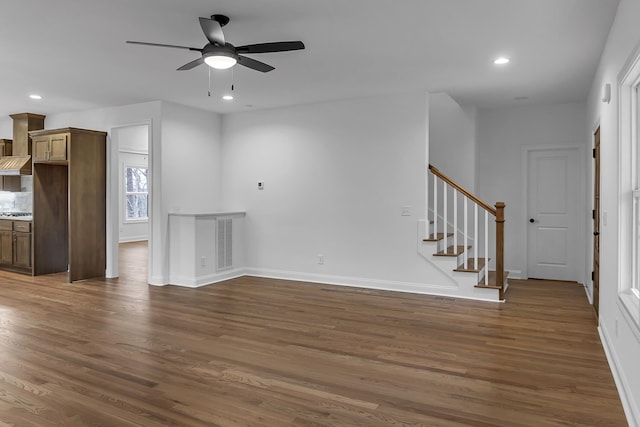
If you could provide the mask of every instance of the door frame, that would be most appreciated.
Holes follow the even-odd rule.
[[[600,262],[600,246],[599,236],[596,237],[595,232],[601,232],[602,203],[601,168],[601,164],[600,160],[601,154],[601,129],[599,123],[592,135],[593,152],[591,181],[592,189],[591,193],[592,209],[595,214],[591,223],[592,237],[590,241],[591,257],[590,270],[593,274],[590,288],[591,292],[587,292],[588,297],[590,296],[591,303],[595,313],[597,323],[599,318],[599,268],[597,274],[595,270],[596,252],[595,242],[597,237],[598,241],[598,250],[597,257],[599,266]],[[596,215],[596,188],[598,188],[598,208]],[[598,148],[596,151],[596,136],[598,141]],[[596,293],[596,280],[598,283],[598,288]],[[597,168],[598,174],[595,173]],[[595,181],[597,176],[598,182]]]
[[[585,193],[586,189],[585,180],[585,170],[584,149],[582,145],[576,144],[567,144],[565,145],[536,145],[522,147],[521,168],[522,174],[521,185],[521,214],[519,220],[522,226],[517,228],[522,230],[522,239],[523,243],[522,254],[522,270],[521,275],[522,279],[528,279],[528,223],[528,160],[530,152],[541,151],[568,150],[575,150],[579,159],[578,164],[579,186],[578,192],[578,229],[579,243],[580,247],[585,247],[585,215],[580,215],[579,213],[585,210],[586,205],[585,200]],[[584,258],[582,255],[576,257],[576,263],[577,281],[585,284],[584,270],[583,266]]]
[[[119,178],[120,170],[120,144],[115,130],[123,128],[143,125],[147,126],[148,146],[148,209],[148,249],[149,253],[148,260],[148,283],[151,283],[152,239],[151,226],[153,219],[153,211],[152,207],[153,197],[153,173],[152,169],[153,143],[153,123],[150,119],[141,121],[111,126],[109,134],[110,145],[107,155],[107,224],[106,228],[107,236],[107,263],[105,277],[110,278],[119,277],[119,238],[120,216],[120,182]]]

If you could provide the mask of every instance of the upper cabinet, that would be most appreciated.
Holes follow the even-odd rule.
[[[33,153],[33,163],[48,162],[64,162],[68,161],[67,148],[70,134],[66,133],[62,133],[58,134],[34,136],[32,139]]]
[[[12,154],[12,140],[8,139],[0,139],[0,157],[3,156],[8,156]]]

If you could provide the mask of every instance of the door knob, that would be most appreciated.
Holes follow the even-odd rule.
[[[529,220],[530,223],[534,223],[535,221],[535,219],[531,218]]]
[[[599,234],[599,231],[594,231],[593,234],[595,236],[599,236],[600,232]]]

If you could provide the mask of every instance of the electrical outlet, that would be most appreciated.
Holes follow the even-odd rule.
[[[318,256],[318,264],[323,265],[325,261],[324,255],[320,254]]]
[[[401,209],[401,216],[411,216],[411,206],[402,206]]]
[[[206,258],[207,257],[203,256],[201,258],[201,267],[206,267]]]

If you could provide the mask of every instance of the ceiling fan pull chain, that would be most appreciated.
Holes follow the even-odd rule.
[[[231,92],[235,91],[234,90],[234,79],[235,73],[234,75],[234,70],[232,67],[231,74]]]

